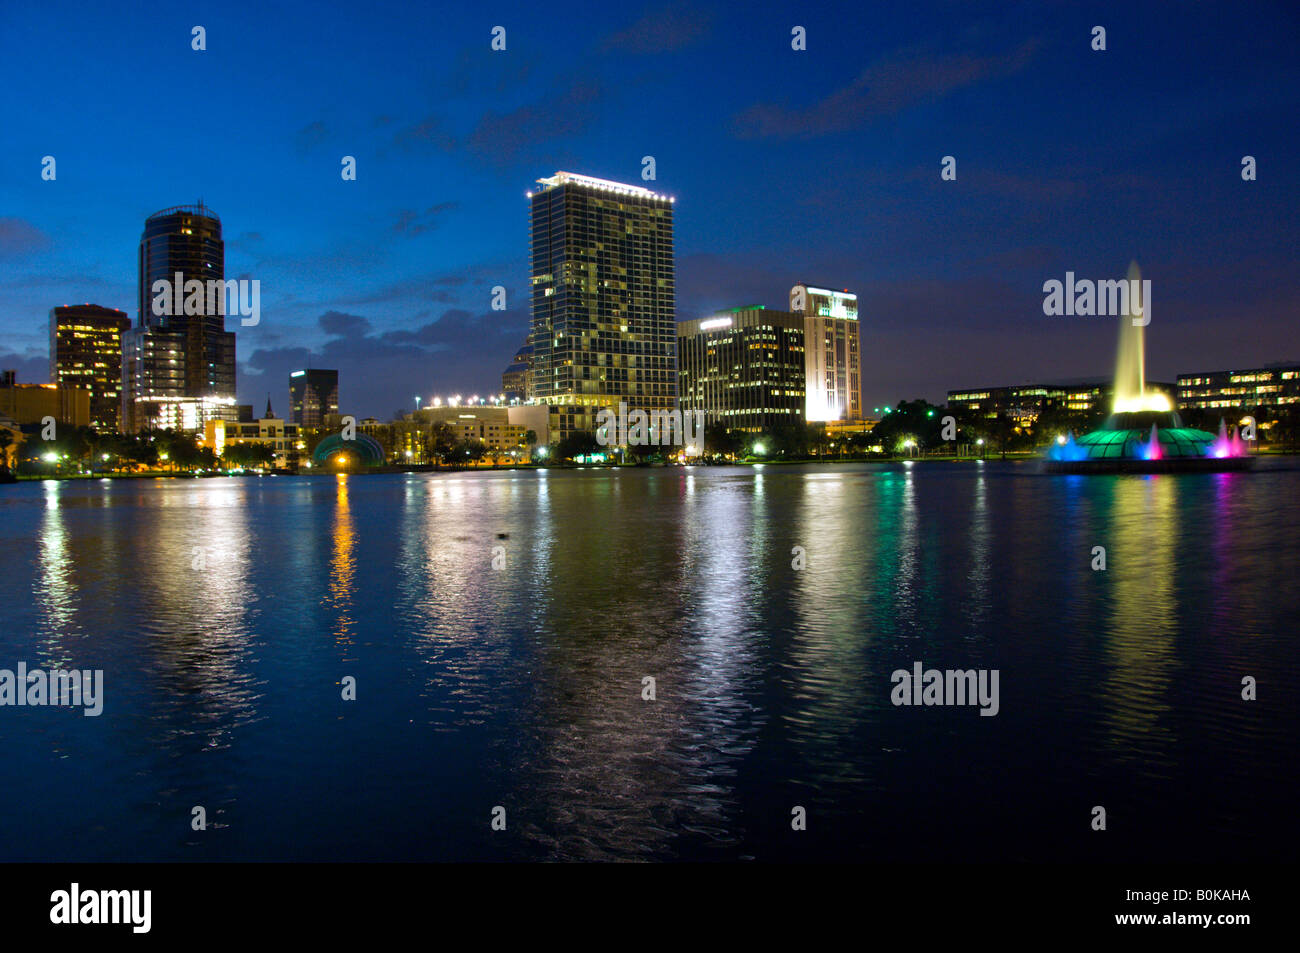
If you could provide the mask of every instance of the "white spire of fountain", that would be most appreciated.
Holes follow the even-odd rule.
[[[1131,261],[1127,277],[1128,292],[1126,313],[1120,318],[1120,324],[1112,412],[1157,411],[1168,411],[1173,408],[1165,394],[1145,391],[1145,357],[1144,353],[1145,327],[1150,321],[1150,302],[1142,299],[1144,286],[1136,261]]]

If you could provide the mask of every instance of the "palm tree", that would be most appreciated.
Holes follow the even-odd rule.
[[[7,427],[0,426],[0,472],[9,473],[9,449],[15,442],[13,434]]]

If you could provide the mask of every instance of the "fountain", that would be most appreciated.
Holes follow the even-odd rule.
[[[1045,468],[1053,473],[1196,472],[1248,469],[1255,462],[1234,426],[1230,435],[1221,420],[1218,435],[1184,426],[1166,394],[1145,389],[1144,328],[1149,319],[1149,302],[1129,302],[1129,312],[1121,318],[1112,411],[1102,428],[1075,439],[1073,434],[1051,446],[1046,455]],[[1134,261],[1127,272],[1131,288],[1141,288],[1140,273]],[[1135,311],[1143,320],[1133,321]]]

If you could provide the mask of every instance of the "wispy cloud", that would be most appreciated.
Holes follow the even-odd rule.
[[[44,232],[23,219],[3,216],[0,220],[0,257],[13,257],[47,249],[50,244],[50,239]]]
[[[422,213],[409,209],[400,210],[393,229],[397,233],[412,236],[418,235],[432,230],[438,227],[441,219],[445,217],[446,213],[459,208],[460,202],[449,201],[436,204],[427,209]]]
[[[676,3],[668,6],[652,8],[631,26],[606,38],[600,47],[605,51],[613,51],[652,54],[676,51],[696,43],[709,33],[712,22],[712,13],[684,3]]]
[[[799,108],[771,103],[755,104],[735,117],[732,129],[737,137],[746,139],[769,138],[810,138],[849,130],[873,119],[893,115],[920,104],[936,101],[959,89],[984,81],[1011,75],[1028,66],[1040,43],[1032,38],[1010,52],[984,56],[971,53],[938,54],[912,49],[870,65],[852,82],[815,103]]]
[[[318,120],[311,123],[298,130],[294,136],[294,144],[296,151],[300,154],[306,154],[324,143],[328,136],[328,130],[324,123]]]
[[[515,160],[548,143],[572,137],[585,132],[593,120],[593,112],[603,99],[603,88],[585,79],[579,79],[538,101],[502,114],[489,113],[482,118],[468,141],[469,148],[482,157],[501,164]]]

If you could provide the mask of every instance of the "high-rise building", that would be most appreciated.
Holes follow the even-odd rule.
[[[683,411],[704,410],[705,426],[759,432],[782,424],[803,423],[805,418],[805,316],[753,305],[723,311],[706,318],[678,322],[679,402]]]
[[[532,364],[532,347],[526,343],[516,353],[511,363],[502,374],[502,391],[505,401],[525,401],[531,397],[529,389]]]
[[[811,422],[839,420],[853,421],[863,418],[860,350],[857,296],[845,290],[841,292],[800,283],[791,289],[790,310],[804,315],[806,344],[807,420]]]
[[[334,369],[308,369],[291,371],[290,378],[290,422],[304,428],[323,428],[326,415],[338,414],[338,371]]]
[[[233,419],[235,394],[235,334],[225,330],[224,303],[224,247],[221,223],[215,212],[201,204],[167,208],[147,218],[139,247],[139,307],[137,325],[125,334],[123,349],[123,426],[130,432],[153,426],[200,430],[206,420],[214,418]],[[203,292],[197,308],[190,306],[186,284],[199,281]],[[161,298],[156,281],[181,289]],[[167,300],[185,301],[186,307],[175,308]]]
[[[103,433],[116,433],[121,427],[122,335],[131,326],[126,312],[93,304],[54,307],[49,313],[49,337],[50,383],[83,389],[90,392],[90,426]]]
[[[673,199],[640,187],[564,172],[537,181],[541,190],[531,193],[531,300],[533,364],[531,376],[533,399],[550,407],[552,438],[559,439],[579,429],[594,433],[600,407],[616,408],[622,400],[633,410],[675,409],[677,390],[673,233]]]

